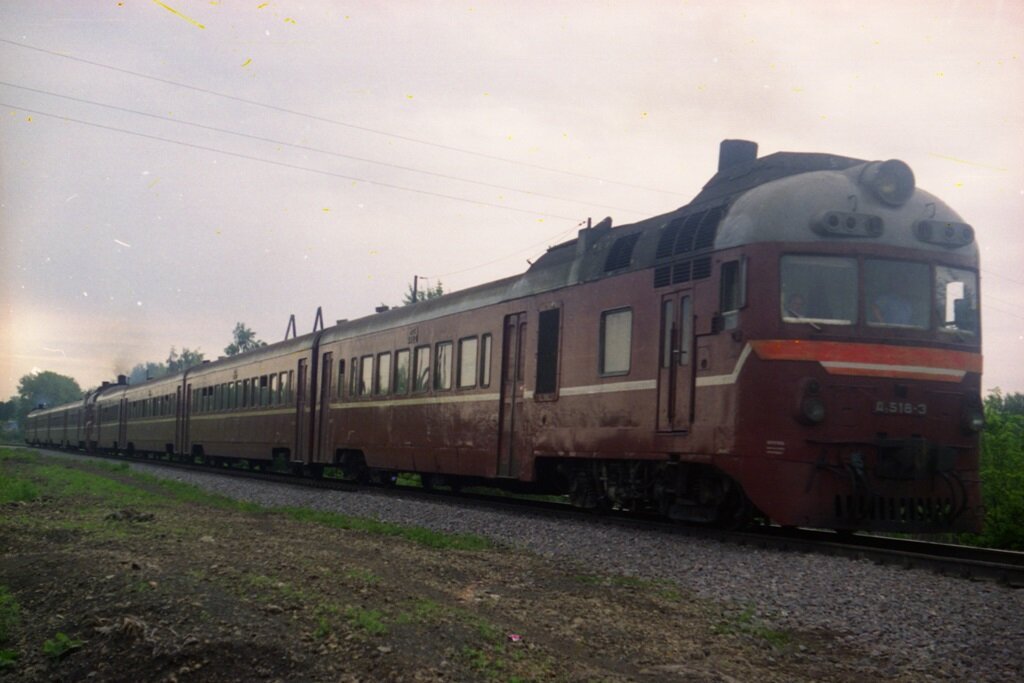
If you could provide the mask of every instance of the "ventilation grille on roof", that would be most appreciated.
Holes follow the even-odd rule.
[[[638,232],[618,238],[613,244],[609,251],[603,271],[607,272],[626,267],[630,265],[634,248],[640,236]]]
[[[717,229],[723,214],[722,207],[714,207],[703,211],[678,217],[671,222],[664,228],[660,237],[655,257],[659,259],[710,248],[714,245]]]

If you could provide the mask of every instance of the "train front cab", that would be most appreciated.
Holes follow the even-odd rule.
[[[734,443],[722,450],[741,457],[721,457],[753,503],[781,525],[927,532],[976,530],[979,526],[978,443],[983,417],[980,395],[981,353],[977,252],[971,228],[937,199],[913,187],[913,176],[902,162],[887,162],[906,195],[900,203],[883,197],[864,179],[872,164],[843,171],[805,174],[761,186],[738,199],[719,234],[726,248],[716,260],[743,264],[747,297],[735,297],[735,310],[729,311],[728,276],[723,276],[718,352],[735,358],[731,374],[697,378],[698,393],[703,380],[705,401],[714,390],[736,402]]]

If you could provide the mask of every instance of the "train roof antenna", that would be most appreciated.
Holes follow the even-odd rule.
[[[324,323],[322,311],[322,307],[318,307],[317,310],[313,328],[313,332],[320,330],[321,332],[324,328]]]
[[[297,337],[295,315],[291,313],[286,332],[284,340]]]

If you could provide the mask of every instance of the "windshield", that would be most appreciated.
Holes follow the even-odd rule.
[[[865,261],[865,292],[867,308],[867,323],[872,326],[910,327],[927,330],[930,322],[930,268],[927,264],[898,261],[869,259]]]
[[[781,258],[782,316],[786,322],[808,321],[832,324],[852,324],[857,318],[857,264],[855,259],[848,258],[786,255]]]
[[[978,332],[978,296],[977,275],[970,271],[944,266],[936,266],[936,310],[940,330],[952,332],[967,332],[973,334]]]
[[[976,272],[928,263],[880,259],[801,255],[783,255],[780,265],[780,305],[782,321],[790,323],[808,323],[817,329],[821,325],[852,325],[862,320],[868,327],[899,328],[926,330],[935,327],[944,332],[978,334],[978,282]],[[859,293],[863,291],[863,306]]]

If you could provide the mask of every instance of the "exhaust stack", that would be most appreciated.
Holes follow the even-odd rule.
[[[718,170],[720,172],[724,170],[737,165],[754,161],[757,159],[758,146],[756,142],[745,140],[723,140],[720,144],[720,152]]]

